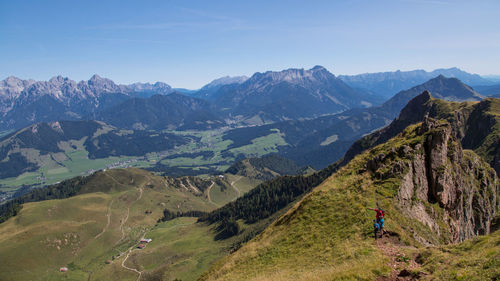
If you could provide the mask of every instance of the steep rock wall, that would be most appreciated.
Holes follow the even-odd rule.
[[[405,147],[401,154],[408,157],[411,161],[397,164],[406,167],[397,196],[399,206],[406,215],[421,222],[426,225],[446,242],[457,243],[476,236],[489,233],[491,223],[499,207],[497,196],[499,189],[499,182],[495,173],[481,158],[471,151],[463,151],[461,145],[454,137],[449,123],[426,118],[418,132],[423,138],[423,143],[418,143],[413,147]],[[424,241],[420,238],[421,242],[428,245],[429,241]]]

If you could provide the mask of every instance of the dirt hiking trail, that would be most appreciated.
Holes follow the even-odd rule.
[[[382,238],[378,238],[375,242],[377,246],[385,256],[389,258],[388,266],[393,269],[390,276],[381,276],[376,279],[376,281],[397,281],[420,280],[424,273],[420,270],[421,266],[415,261],[415,257],[405,254],[405,250],[415,250],[416,248],[404,245],[400,240],[399,235],[393,232],[385,232]]]

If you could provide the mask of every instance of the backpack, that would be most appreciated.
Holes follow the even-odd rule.
[[[384,217],[385,215],[385,214],[384,210],[379,208],[378,210],[380,210],[378,212],[380,217]]]

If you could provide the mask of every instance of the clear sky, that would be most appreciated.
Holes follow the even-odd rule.
[[[500,74],[500,1],[405,0],[295,1],[254,0],[248,1],[186,0],[172,1],[122,0],[102,1],[50,0],[41,1],[0,0],[0,80],[12,75],[25,79],[46,80],[55,75],[62,75],[77,80],[86,80],[95,73],[121,83],[163,81],[175,87],[197,88],[216,78],[227,75],[250,75],[256,72],[289,68],[310,68],[315,65],[322,65],[335,74],[353,74],[369,72],[422,69],[428,70],[455,66],[472,73],[485,74]]]

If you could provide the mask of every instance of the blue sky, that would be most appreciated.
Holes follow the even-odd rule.
[[[26,79],[46,80],[58,74],[77,80],[87,80],[94,73],[110,78],[119,83],[163,81],[175,87],[197,88],[216,78],[227,75],[250,75],[257,71],[278,70],[293,67],[306,69],[321,64],[335,74],[353,74],[369,72],[422,69],[431,70],[436,68],[456,66],[469,72],[484,74],[500,74],[500,1],[403,0],[385,1],[362,0],[340,1],[274,1],[270,0],[234,1],[146,1],[104,1],[50,1],[0,0],[0,79],[13,75]]]

